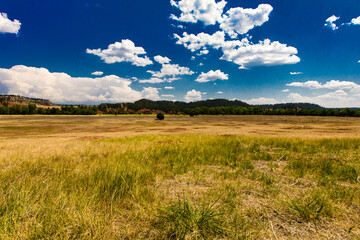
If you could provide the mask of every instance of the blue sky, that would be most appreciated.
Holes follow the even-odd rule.
[[[17,94],[30,97],[47,98],[58,103],[79,103],[126,102],[140,99],[193,101],[214,98],[239,99],[253,104],[287,102],[312,102],[327,107],[360,107],[360,5],[357,0],[335,1],[320,1],[232,0],[134,0],[130,1],[108,0],[47,1],[43,0],[1,0],[0,8],[0,94]]]

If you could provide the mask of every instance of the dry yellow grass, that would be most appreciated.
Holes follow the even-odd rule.
[[[0,116],[0,138],[27,137],[75,137],[92,137],[96,138],[107,137],[123,137],[160,134],[161,135],[179,135],[183,134],[224,135],[267,136],[309,138],[329,138],[360,137],[360,118],[325,117],[293,116],[200,116],[191,118],[186,116],[167,116],[165,121],[155,121],[155,116],[132,116],[126,115],[124,116]]]
[[[359,185],[360,161],[360,119],[349,118],[267,116],[203,116],[199,117],[167,116],[164,121],[157,121],[153,116],[0,116],[0,239],[214,239],[360,239],[360,189]]]

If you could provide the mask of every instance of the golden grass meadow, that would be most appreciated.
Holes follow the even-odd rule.
[[[277,116],[168,116],[162,121],[155,120],[155,116],[0,116],[0,239],[360,239],[360,118]]]

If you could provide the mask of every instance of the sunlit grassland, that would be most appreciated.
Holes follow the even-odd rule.
[[[360,235],[360,138],[309,139],[303,140],[297,138],[201,135],[177,135],[171,136],[144,136],[109,139],[74,139],[70,140],[46,138],[36,139],[11,139],[0,141],[0,239],[237,239],[359,239]]]

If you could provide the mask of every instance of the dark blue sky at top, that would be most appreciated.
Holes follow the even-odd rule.
[[[339,16],[338,25],[349,22],[360,15],[360,5],[358,0],[333,1],[313,0],[261,0],[228,0],[225,10],[232,7],[255,8],[262,3],[270,4],[273,8],[268,22],[249,31],[254,43],[267,38],[297,48],[300,60],[298,64],[274,66],[260,66],[245,70],[233,63],[219,59],[223,53],[212,49],[208,55],[197,56],[195,60],[191,60],[192,53],[183,46],[175,44],[174,33],[181,35],[184,31],[196,34],[202,32],[212,34],[219,30],[218,26],[206,26],[201,22],[194,24],[177,22],[168,18],[172,13],[179,15],[180,11],[170,5],[170,0],[85,0],[62,0],[56,1],[34,0],[0,0],[0,11],[8,14],[9,19],[18,19],[22,24],[19,34],[0,34],[0,68],[10,68],[16,65],[47,68],[51,72],[64,72],[74,77],[91,77],[93,71],[102,71],[107,75],[116,75],[120,77],[136,77],[140,79],[147,79],[151,77],[147,70],[159,71],[161,65],[156,63],[145,67],[139,67],[126,63],[105,64],[99,57],[85,53],[87,49],[106,49],[108,45],[126,39],[133,41],[136,46],[143,47],[150,59],[157,55],[169,57],[174,63],[187,67],[197,73],[191,76],[183,76],[178,80],[171,83],[151,84],[142,84],[135,81],[131,86],[139,91],[145,86],[157,87],[174,86],[174,91],[159,90],[163,94],[174,94],[177,100],[182,100],[187,91],[194,89],[207,93],[203,98],[226,98],[249,99],[263,97],[280,99],[286,99],[286,93],[281,92],[287,83],[314,80],[324,83],[331,80],[350,81],[360,84],[360,26],[343,26],[334,31],[324,26],[326,19],[332,15]],[[200,73],[219,69],[229,75],[229,80],[204,83],[199,83],[194,81]],[[171,25],[183,24],[185,29],[176,28]],[[290,75],[290,72],[304,72],[300,75]],[[6,93],[5,86],[0,87],[0,93]],[[225,93],[221,95],[215,93],[219,90]],[[304,90],[298,89],[298,93]]]

